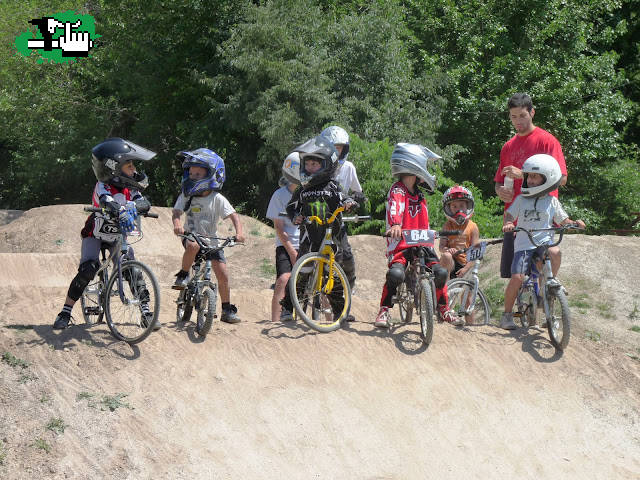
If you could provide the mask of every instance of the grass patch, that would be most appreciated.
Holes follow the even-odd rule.
[[[4,465],[4,464],[6,457],[6,453],[4,450],[2,445],[0,443],[0,466]]]
[[[47,394],[42,394],[42,395],[39,400],[41,404],[42,403],[50,403],[51,399]]]
[[[597,303],[596,307],[599,313],[603,318],[610,319],[614,318],[614,316],[612,312],[611,311],[611,305],[607,303]]]
[[[633,321],[639,319],[640,317],[640,310],[637,303],[634,302],[634,306],[632,311],[629,313],[628,318]]]
[[[263,258],[261,263],[260,266],[260,275],[266,278],[271,278],[275,277],[276,273],[276,269],[275,265],[271,263],[268,259],[264,258]]]
[[[586,309],[590,309],[592,304],[588,301],[589,297],[586,293],[580,293],[579,294],[571,295],[569,298],[569,306],[585,310]]]
[[[500,280],[494,280],[487,285],[481,287],[490,305],[493,318],[499,318],[503,310],[504,302],[504,286]]]
[[[632,326],[629,330],[634,331],[632,332],[640,333],[640,326],[636,325]]]
[[[105,410],[108,409],[113,412],[118,408],[127,408],[133,410],[132,406],[122,400],[122,399],[128,395],[123,393],[119,393],[113,396],[104,395],[100,403],[101,405],[101,410]]]
[[[38,449],[43,450],[47,453],[51,453],[50,452],[52,448],[43,438],[37,438],[33,444],[33,446],[37,448]]]
[[[637,355],[629,353],[626,353],[626,355],[633,359],[640,362],[640,348],[638,348],[637,351],[638,354]]]
[[[46,429],[51,431],[57,434],[61,434],[64,433],[66,426],[62,418],[53,418],[46,424]]]
[[[2,356],[2,361],[3,361],[12,367],[20,367],[24,369],[28,368],[29,366],[28,362],[25,361],[16,357],[10,353],[9,352],[5,352]]]
[[[270,231],[266,236],[266,238],[275,238],[276,235],[275,234],[273,231]]]
[[[259,229],[258,228],[254,228],[249,231],[250,235],[255,236],[261,236],[261,233]]]
[[[18,380],[18,381],[20,384],[24,384],[32,380],[37,380],[37,376],[34,375],[29,373],[23,373]]]
[[[587,330],[585,333],[585,337],[595,342],[599,341],[601,336],[600,335],[598,332]]]

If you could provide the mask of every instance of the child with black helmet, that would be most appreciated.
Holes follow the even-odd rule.
[[[300,161],[300,181],[301,187],[294,192],[290,201],[287,205],[286,212],[293,224],[300,225],[305,217],[316,215],[327,218],[340,206],[344,205],[348,209],[349,205],[333,177],[338,166],[338,153],[333,144],[326,138],[320,135],[315,137],[293,150],[299,153]],[[311,251],[317,250],[323,240],[319,226],[311,224],[300,227],[300,241],[297,259]],[[344,297],[340,289],[334,288],[329,298],[334,314],[338,314],[344,308]],[[341,245],[341,236],[346,234],[342,228],[343,224],[341,214],[332,224],[332,234],[336,245]],[[281,302],[282,308],[290,312],[293,308],[288,287]]]
[[[387,199],[386,214],[387,258],[389,267],[381,298],[379,311],[374,323],[376,327],[385,328],[389,327],[390,309],[393,305],[393,298],[398,288],[404,280],[404,271],[408,261],[412,260],[409,256],[410,248],[403,235],[403,230],[429,230],[427,203],[425,198],[418,186],[420,183],[430,194],[435,190],[436,178],[427,169],[429,161],[442,158],[424,146],[406,143],[398,143],[394,148],[391,158],[391,174],[398,179],[390,188]],[[437,256],[433,248],[429,246],[427,262],[434,274],[439,314],[443,320],[458,326],[464,322],[448,308],[448,299],[446,287],[448,271],[439,264]]]
[[[514,231],[516,219],[519,226],[528,230],[549,228],[554,224],[565,225],[575,223],[584,229],[585,225],[582,220],[574,221],[570,219],[557,198],[550,193],[556,190],[562,179],[561,169],[554,157],[547,154],[537,154],[528,158],[522,166],[523,180],[521,192],[505,212],[504,219],[503,232]],[[517,328],[513,318],[512,310],[518,291],[536,253],[539,249],[533,244],[525,232],[519,231],[515,237],[514,246],[514,255],[511,266],[511,277],[505,291],[504,311],[502,315],[500,326],[504,329],[511,330]],[[552,232],[542,230],[533,233],[534,241],[539,245],[552,241]],[[551,255],[551,264],[553,275],[557,275],[560,264]],[[549,248],[549,253],[554,249],[558,246]]]
[[[182,214],[186,212],[186,224],[188,231],[211,237],[215,237],[219,219],[230,219],[234,226],[236,240],[241,243],[245,240],[242,224],[238,215],[227,199],[219,192],[226,178],[224,161],[218,154],[208,148],[199,148],[192,151],[182,151],[177,154],[177,159],[182,160],[183,176],[180,194],[173,208],[172,218],[175,235],[183,234],[185,230],[181,221]],[[221,320],[227,323],[236,323],[240,321],[236,306],[230,303],[229,277],[224,254],[220,249],[212,259],[212,266],[218,283],[222,306]],[[188,282],[188,273],[200,248],[196,242],[184,239],[182,243],[185,248],[182,260],[181,270],[177,273],[175,282],[172,288],[179,290],[184,289]]]
[[[151,207],[149,201],[140,194],[148,185],[148,177],[135,169],[134,161],[149,161],[157,154],[127,140],[113,137],[106,140],[92,148],[92,167],[97,180],[92,197],[93,206],[106,208],[111,214],[93,213],[88,217],[82,230],[81,259],[77,274],[71,282],[63,308],[57,316],[53,325],[53,329],[63,329],[68,327],[71,322],[71,310],[82,294],[85,288],[94,277],[99,267],[99,256],[103,244],[112,249],[121,232],[131,233],[135,226],[134,221],[139,213],[145,214]],[[143,302],[141,306],[144,321],[153,317],[148,304]],[[129,258],[134,259],[134,249],[129,247]],[[156,322],[154,329],[160,328],[160,324]]]

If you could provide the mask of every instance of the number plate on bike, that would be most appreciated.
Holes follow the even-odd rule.
[[[471,247],[468,249],[467,256],[467,261],[473,261],[482,259],[486,249],[486,242],[481,242],[480,245]]]
[[[402,234],[406,244],[412,246],[417,246],[434,247],[435,233],[433,230],[421,229],[415,229],[413,230],[403,230]]]

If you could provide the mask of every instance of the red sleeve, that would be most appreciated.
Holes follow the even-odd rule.
[[[387,207],[387,221],[389,226],[396,225],[394,224],[402,225],[406,199],[404,190],[400,187],[394,184],[389,191]]]
[[[565,160],[560,143],[555,137],[552,137],[552,143],[550,147],[552,153],[551,154],[557,161],[559,165],[562,175],[567,175],[566,164]]]

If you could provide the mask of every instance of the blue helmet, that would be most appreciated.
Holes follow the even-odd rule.
[[[224,161],[218,154],[211,150],[206,148],[199,148],[192,151],[182,151],[177,154],[177,158],[183,160],[182,166],[183,170],[182,191],[186,196],[190,196],[197,195],[208,190],[220,190],[226,178]],[[194,180],[189,178],[189,168],[193,166],[203,168],[207,170],[207,174],[201,179]]]

